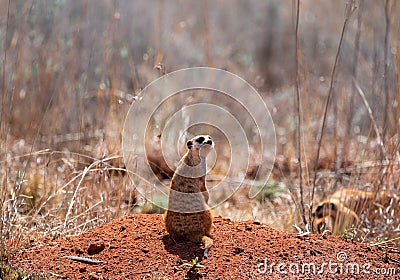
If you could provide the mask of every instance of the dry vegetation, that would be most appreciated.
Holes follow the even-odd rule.
[[[122,161],[121,134],[127,110],[140,90],[164,72],[195,66],[210,66],[228,70],[244,78],[257,88],[271,110],[277,135],[277,158],[270,182],[256,200],[248,200],[245,187],[216,209],[214,213],[240,220],[254,218],[282,230],[293,231],[295,223],[305,230],[304,221],[310,223],[309,207],[312,201],[322,201],[336,190],[344,187],[375,191],[384,189],[399,194],[399,151],[400,21],[400,4],[394,0],[359,0],[352,11],[352,1],[300,1],[298,40],[296,45],[294,1],[183,1],[176,5],[163,1],[90,1],[0,0],[0,91],[0,207],[1,260],[4,256],[4,240],[20,240],[28,247],[31,240],[44,236],[62,236],[82,232],[127,213],[160,211],[146,199],[155,199],[150,192],[144,199],[136,192],[143,186],[129,180]],[[363,220],[357,230],[358,237],[374,240],[398,239],[400,232],[400,213],[398,202],[380,210],[379,227],[371,228],[371,221]],[[156,149],[149,151],[149,157],[162,171],[155,168],[160,178],[167,179],[170,174]],[[229,159],[224,154],[213,175],[220,176]],[[323,132],[321,126],[326,111],[326,119]],[[296,103],[296,88],[301,98]]]

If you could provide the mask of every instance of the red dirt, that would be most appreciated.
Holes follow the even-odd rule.
[[[251,221],[235,222],[222,218],[215,218],[213,232],[214,244],[209,253],[209,257],[204,259],[201,245],[188,242],[176,244],[168,235],[164,228],[161,215],[141,215],[126,216],[77,236],[62,238],[54,240],[49,239],[36,241],[32,247],[9,254],[10,262],[32,273],[45,273],[46,277],[74,279],[247,279],[289,279],[321,278],[326,279],[400,279],[400,252],[345,240],[339,237],[312,234],[300,237],[292,233],[279,232],[266,225]],[[99,264],[87,264],[65,258],[65,256],[73,256],[86,257],[103,262]],[[187,266],[182,266],[183,263],[191,263],[197,256],[204,267],[192,270]],[[339,258],[344,256],[343,269],[338,270]],[[317,270],[313,273],[313,264]],[[381,275],[385,272],[392,275]]]

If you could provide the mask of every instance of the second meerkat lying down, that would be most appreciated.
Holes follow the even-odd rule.
[[[393,201],[397,201],[399,204],[399,197],[395,194],[382,190],[378,192],[353,189],[342,189],[335,192],[329,199],[325,200],[317,205],[312,214],[314,220],[314,224],[320,232],[324,230],[330,230],[335,235],[342,234],[345,230],[357,225],[359,221],[359,215],[366,212],[368,218],[373,219],[379,215],[378,207],[388,207]]]
[[[214,147],[214,143],[212,139],[209,135],[199,135],[187,141],[187,151],[180,161],[171,180],[168,205],[168,209],[164,215],[165,228],[174,240],[186,240],[194,242],[203,242],[205,246],[204,256],[207,257],[208,250],[213,244],[210,233],[213,221],[211,212],[207,204],[209,199],[209,195],[205,183],[205,177],[207,172],[205,158]]]

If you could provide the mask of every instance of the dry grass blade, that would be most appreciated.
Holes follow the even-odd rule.
[[[5,143],[7,143],[8,132],[7,125],[7,117],[8,117],[6,113],[6,102],[8,94],[8,90],[6,84],[6,77],[7,55],[7,47],[9,28],[10,10],[11,0],[8,1],[7,10],[6,26],[5,33],[4,47],[3,60],[2,83],[2,90],[3,94],[1,94],[2,98],[1,102],[0,115],[0,135],[1,139],[4,136],[4,152],[6,152],[6,147]],[[0,143],[0,152],[3,152],[3,143],[1,140]]]
[[[3,60],[2,83],[2,93],[0,112],[0,154],[4,152],[5,155],[7,152],[7,144],[6,146],[8,135],[6,109],[6,99],[8,95],[7,93],[6,78],[7,54],[7,41],[9,29],[9,25],[10,11],[11,0],[8,1],[7,10],[6,27],[5,34]],[[4,202],[6,198],[6,188],[5,186],[8,181],[8,172],[6,171],[4,175],[3,173],[1,178],[0,195],[0,212],[2,213],[0,219],[0,236],[3,237],[4,225],[3,212]],[[1,237],[0,246],[0,263],[3,261],[4,241]],[[2,142],[4,136],[4,142]],[[5,144],[3,148],[3,143]]]
[[[389,12],[390,8],[390,0],[385,0],[385,9],[384,7],[385,15],[385,23],[384,48],[383,50],[384,54],[384,58],[383,56],[384,64],[384,71],[383,75],[384,81],[384,89],[385,105],[383,115],[383,133],[385,136],[388,128],[389,114],[386,113],[390,110],[390,104],[392,101],[391,95],[389,89],[389,84],[388,80],[389,68],[388,56],[389,48],[389,37],[391,29]]]
[[[372,123],[377,139],[379,145],[385,158],[385,160],[388,160],[388,153],[384,144],[375,119],[373,115],[373,113],[371,107],[370,107],[365,95],[363,91],[355,79],[353,82],[357,90],[358,95],[359,94],[363,101],[365,107],[368,113],[368,115]]]
[[[299,26],[300,6],[300,2],[301,1],[297,0],[296,5],[296,10],[295,33],[295,50],[294,54],[295,58],[295,82],[296,96],[297,122],[298,126],[297,131],[297,154],[299,165],[298,169],[299,171],[299,181],[300,195],[301,217],[305,226],[307,222],[305,214],[304,199],[304,195],[302,173],[303,173],[302,166],[303,161],[302,158],[302,140],[301,142],[302,136],[302,109],[300,91],[300,87],[299,66],[299,58],[301,50],[300,51],[299,32]]]
[[[64,229],[67,229],[68,220],[70,215],[71,215],[77,196],[78,192],[87,173],[91,171],[94,167],[98,165],[104,161],[115,158],[117,158],[120,156],[112,156],[114,157],[104,158],[106,159],[97,160],[90,164],[89,166],[85,167],[81,174],[77,176],[76,176],[65,185],[62,187],[64,188],[75,180],[80,177],[80,179],[75,188],[73,195],[69,204],[68,210],[64,221]]]
[[[349,20],[352,14],[356,8],[354,0],[346,2],[345,19],[342,28],[339,43],[336,54],[335,59],[330,78],[330,81],[328,95],[325,103],[323,116],[319,133],[316,156],[314,166],[314,175],[312,189],[311,201],[314,200],[317,175],[317,170],[322,142],[322,139],[324,134],[330,101],[333,93],[335,77],[336,77],[337,68],[342,47],[344,36],[347,26]]]
[[[400,240],[400,237],[396,237],[398,238],[395,238],[388,240],[381,241],[369,244],[371,245],[369,246],[378,246],[390,243],[392,243],[396,241]]]

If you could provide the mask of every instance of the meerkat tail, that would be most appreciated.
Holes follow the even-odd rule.
[[[207,258],[208,256],[208,252],[212,245],[213,245],[213,241],[210,237],[206,236],[203,236],[202,238],[202,242],[203,242],[205,247],[204,254],[204,258]]]

